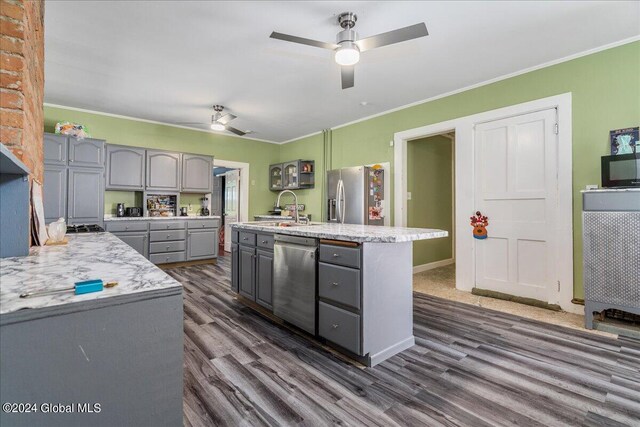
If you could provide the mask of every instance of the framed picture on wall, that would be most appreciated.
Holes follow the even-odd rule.
[[[639,132],[639,127],[635,127],[633,128],[619,129],[610,131],[610,139],[611,153],[612,155],[640,153]]]

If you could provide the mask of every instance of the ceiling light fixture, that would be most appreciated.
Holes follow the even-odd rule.
[[[349,66],[354,65],[359,62],[360,56],[360,51],[358,47],[355,43],[348,41],[344,41],[340,46],[335,53],[335,60],[339,65],[344,66]]]
[[[217,122],[213,122],[210,127],[211,127],[212,130],[219,131],[223,131],[226,129],[225,125],[222,124]]]

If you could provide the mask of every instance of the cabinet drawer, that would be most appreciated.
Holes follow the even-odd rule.
[[[214,228],[218,228],[219,226],[219,220],[215,219],[210,219],[206,220],[188,220],[187,225],[188,229],[193,229]]]
[[[320,261],[349,267],[360,268],[360,248],[354,248],[330,245],[324,244],[320,244]]]
[[[150,231],[150,241],[153,242],[163,241],[180,240],[185,240],[186,236],[186,230],[168,230],[166,231]]]
[[[274,236],[272,235],[266,235],[258,234],[256,237],[257,245],[258,247],[266,249],[273,250],[274,246]]]
[[[360,270],[333,265],[319,262],[319,286],[318,291],[320,297],[325,298],[359,309],[360,307]]]
[[[150,254],[159,253],[172,252],[183,251],[186,249],[186,245],[185,241],[169,241],[165,242],[158,242],[150,243]]]
[[[240,231],[239,234],[239,239],[238,243],[244,245],[251,245],[255,246],[256,244],[256,234],[254,233]]]
[[[356,354],[360,355],[360,316],[350,312],[323,302],[319,302],[318,332],[320,336]]]
[[[160,254],[151,254],[149,257],[150,261],[156,264],[179,262],[185,261],[185,251],[179,252],[171,252]]]
[[[148,223],[145,221],[107,221],[106,224],[106,231],[111,232],[146,232],[148,228]]]
[[[185,227],[185,221],[173,220],[171,221],[154,221],[150,222],[150,230],[183,230]]]

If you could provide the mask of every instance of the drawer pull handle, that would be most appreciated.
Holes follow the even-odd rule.
[[[261,242],[262,244],[266,244],[269,242],[266,240],[262,240]]]
[[[169,226],[167,223],[166,228],[169,229],[170,225]]]
[[[248,237],[243,237],[243,240],[246,241],[248,240]]]
[[[336,287],[340,284],[338,282],[334,282],[333,281],[332,286]]]
[[[337,324],[333,324],[332,327],[334,329],[336,329],[340,326]]]
[[[340,255],[336,253],[335,254],[334,252],[333,257],[336,258],[340,257]]]
[[[170,238],[171,235],[169,234],[168,233],[166,237],[167,239]]]
[[[170,248],[170,246],[166,246],[166,250],[169,250]]]

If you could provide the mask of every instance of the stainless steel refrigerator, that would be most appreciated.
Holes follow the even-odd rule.
[[[384,209],[384,170],[380,168],[360,166],[327,171],[327,198],[325,206],[328,221],[335,223],[378,225],[384,225],[384,217],[386,213]]]

